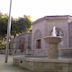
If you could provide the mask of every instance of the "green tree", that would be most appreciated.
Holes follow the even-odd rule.
[[[17,19],[14,19],[12,16],[11,23],[12,23],[11,30],[11,35],[13,35],[16,36],[14,35],[21,33],[19,34],[26,32],[28,32],[31,28],[31,22],[32,22],[30,18],[30,16],[23,16],[25,17],[21,17]],[[5,14],[0,13],[0,46],[4,47],[3,46],[3,44],[1,43],[4,38],[6,37],[7,31],[8,17],[8,16],[9,15]]]
[[[8,16],[5,14],[6,15],[0,14],[0,37],[5,37],[7,28]]]
[[[30,20],[30,16],[23,16],[25,17],[21,17],[17,19],[12,18],[11,23],[12,23],[11,30],[11,34],[14,35],[25,32],[28,32],[29,31],[31,27],[31,22],[33,21]],[[7,33],[7,29],[8,19],[8,15],[6,14],[2,15],[4,14],[0,13],[0,39],[1,37],[4,38],[5,37]]]
[[[17,34],[27,32],[30,30],[32,21],[30,20],[28,16],[23,16],[25,17],[21,17],[17,19],[12,21],[12,34],[15,34],[13,35]]]

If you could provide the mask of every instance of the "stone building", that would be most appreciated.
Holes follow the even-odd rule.
[[[43,39],[47,36],[51,36],[53,27],[55,26],[56,27],[56,31],[58,32],[56,32],[58,36],[62,36],[63,37],[62,41],[59,45],[59,48],[63,50],[63,48],[66,53],[65,49],[66,50],[70,52],[70,50],[72,54],[71,47],[72,49],[72,16],[66,15],[62,16],[64,15],[61,16],[46,16],[37,20],[36,21],[32,23],[32,48],[34,52],[34,55],[40,55],[47,56],[47,51],[48,45],[46,41]]]
[[[17,36],[11,40],[10,45],[10,50],[11,48],[14,53],[15,54],[29,54],[29,52],[31,49],[31,35],[33,34],[29,33],[25,33],[23,34],[22,34],[18,36]]]
[[[48,37],[46,36],[51,36],[52,34],[53,28],[55,25],[56,29],[56,35],[58,36],[62,36],[62,41],[59,45],[59,55],[64,56],[65,56],[65,55],[69,57],[70,56],[72,55],[72,16],[67,15],[64,15],[60,16],[46,16],[41,18],[37,20],[32,23],[32,33],[27,33],[20,35],[16,37],[15,37],[13,41],[10,41],[13,43],[10,44],[12,48],[11,49],[15,48],[13,49],[18,53],[19,50],[22,54],[22,52],[26,54],[30,54],[29,53],[31,50],[31,55],[34,56],[48,56],[47,53],[48,55],[47,51],[48,53],[48,45],[45,39],[44,38]]]

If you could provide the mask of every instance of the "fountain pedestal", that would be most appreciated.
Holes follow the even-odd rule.
[[[47,36],[49,37],[44,38],[48,43],[48,58],[50,59],[54,59],[58,58],[58,45],[61,41],[62,38],[57,36],[56,37],[52,36]]]

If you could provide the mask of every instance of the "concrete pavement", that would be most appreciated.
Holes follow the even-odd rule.
[[[14,66],[12,61],[13,59],[13,57],[11,56],[8,57],[8,63],[3,62],[5,61],[5,55],[0,55],[0,72],[31,72],[25,69],[20,68],[16,66]]]

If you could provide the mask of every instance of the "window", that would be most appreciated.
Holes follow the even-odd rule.
[[[37,48],[41,48],[41,42],[42,34],[40,30],[38,29],[34,32],[33,41],[33,47]]]
[[[40,39],[36,41],[36,48],[40,49],[41,47],[41,39]]]

